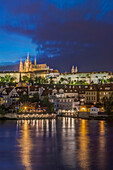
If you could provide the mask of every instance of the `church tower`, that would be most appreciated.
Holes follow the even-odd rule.
[[[26,73],[26,62],[27,62],[25,58],[24,66],[24,70]]]
[[[34,65],[36,65],[36,56],[35,58]]]
[[[74,71],[74,66],[72,66],[71,73],[74,73],[75,69]]]
[[[23,72],[25,70],[23,68],[22,57],[20,61],[19,72]]]
[[[76,65],[75,72],[76,74],[78,71],[78,69]]]
[[[29,62],[29,53],[28,51],[27,58],[27,62]]]
[[[29,56],[29,52],[27,55],[27,60],[25,65],[25,69],[27,73],[29,70],[30,65]]]

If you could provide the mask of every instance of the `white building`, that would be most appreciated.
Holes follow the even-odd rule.
[[[98,115],[98,108],[94,107],[91,107],[90,110],[90,115],[94,115],[94,116]]]
[[[61,74],[56,78],[54,80],[57,84],[61,78],[68,79],[66,80],[71,79],[71,81],[77,81],[75,82],[80,81],[85,81],[87,83],[92,83],[90,82],[97,83],[100,81],[98,80],[105,80],[111,78],[113,78],[113,73],[111,72],[79,72],[75,73],[65,73]]]

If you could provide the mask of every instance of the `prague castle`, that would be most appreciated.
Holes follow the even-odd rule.
[[[36,61],[36,57],[33,65],[29,58],[29,52],[27,55],[27,60],[25,60],[24,65],[21,58],[19,69],[19,72],[30,72],[43,71],[49,71],[50,70],[49,66],[48,66],[45,64],[37,64]]]
[[[50,69],[49,66],[48,66],[45,64],[37,64],[36,57],[33,64],[29,57],[29,52],[27,55],[27,58],[23,64],[22,59],[20,61],[19,69],[19,73],[23,74],[21,75],[26,75],[30,77],[40,77],[44,78],[51,77],[59,76],[59,71],[57,70]]]
[[[0,77],[5,77],[7,75],[11,75],[9,76],[14,77],[16,78],[16,82],[19,82],[20,80],[20,74],[21,76],[21,77],[26,76],[31,78],[34,79],[37,77],[47,78],[53,77],[54,82],[57,83],[59,82],[62,77],[65,80],[71,79],[71,81],[76,82],[74,81],[78,82],[81,81],[85,82],[89,84],[93,82],[93,83],[97,83],[101,80],[105,81],[106,80],[112,78],[113,78],[113,73],[111,72],[79,72],[77,66],[72,66],[71,72],[69,73],[62,73],[60,74],[58,70],[51,69],[47,64],[37,64],[36,57],[33,63],[29,57],[29,52],[27,55],[27,59],[23,62],[21,58],[19,66],[19,71],[8,71],[0,72]]]

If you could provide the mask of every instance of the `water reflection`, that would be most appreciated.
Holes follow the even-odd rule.
[[[81,169],[89,169],[90,165],[90,160],[89,155],[90,157],[89,152],[89,138],[88,133],[87,120],[80,120],[80,125],[79,129],[80,128],[79,132],[78,143],[79,148],[78,149],[78,157],[79,165]]]
[[[99,122],[100,130],[100,135],[105,135],[105,121],[101,121]]]
[[[22,135],[20,139],[18,140],[20,149],[20,155],[22,163],[22,165],[27,169],[25,170],[29,170],[33,169],[31,167],[31,151],[33,146],[32,145],[32,141],[30,135],[29,125],[27,120],[26,119],[22,125]]]
[[[55,169],[55,170],[60,169],[64,169],[68,170],[73,169],[107,169],[107,161],[110,154],[113,158],[112,147],[112,138],[113,126],[110,126],[104,121],[99,121],[91,120],[91,121],[80,119],[68,118],[59,118],[56,120],[21,120],[17,121],[17,125],[16,134],[18,139],[19,147],[18,151],[20,154],[17,159],[21,160],[22,167],[21,169],[31,170],[34,169],[44,169],[48,170]],[[108,150],[105,148],[109,147]],[[108,134],[111,135],[112,136],[108,136]],[[109,126],[109,130],[108,129]]]
[[[69,166],[67,167],[72,168],[76,167],[76,147],[75,132],[76,119],[70,118],[64,118],[60,119],[62,120],[62,126],[60,130],[62,129],[61,133],[61,137],[60,140],[62,141],[60,141],[62,145],[61,160],[62,162],[60,163],[64,165],[62,166]]]
[[[106,143],[106,139],[105,132],[106,134],[105,125],[105,121],[100,121],[99,124],[99,134],[100,132],[99,137],[99,148],[98,149],[99,153],[98,151],[99,163],[100,168],[101,170],[103,166],[104,168],[106,164],[106,146],[105,148]]]

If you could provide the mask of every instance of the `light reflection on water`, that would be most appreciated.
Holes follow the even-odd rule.
[[[100,132],[99,139],[99,145],[98,149],[99,153],[98,152],[99,158],[98,157],[99,160],[99,164],[101,170],[104,165],[105,168],[106,160],[106,147],[105,149],[106,141],[105,135],[106,131],[105,126],[105,121],[100,121],[99,124],[99,134]]]
[[[27,170],[31,170],[32,169],[31,166],[31,151],[33,146],[32,145],[32,138],[30,136],[29,128],[29,124],[27,123],[29,123],[26,119],[22,125],[22,135],[20,139],[18,141],[20,149],[20,153],[21,161],[23,165],[24,166],[25,166]]]
[[[80,167],[80,168],[84,169],[88,169],[90,167],[90,163],[89,158],[90,157],[89,152],[89,148],[88,150],[89,144],[89,140],[88,131],[87,124],[87,120],[81,120],[80,123],[80,127],[79,125],[80,131],[79,129],[80,133],[78,140],[80,142],[78,143],[79,147],[78,152],[78,159]]]
[[[48,170],[54,169],[58,170],[79,169],[113,169],[113,142],[112,144],[113,138],[113,122],[99,121],[91,120],[91,121],[79,119],[67,118],[59,118],[56,120],[29,120],[7,121],[0,121],[0,130],[1,128],[0,135],[0,165],[1,169],[33,170],[35,169]],[[8,163],[8,167],[6,166]]]

